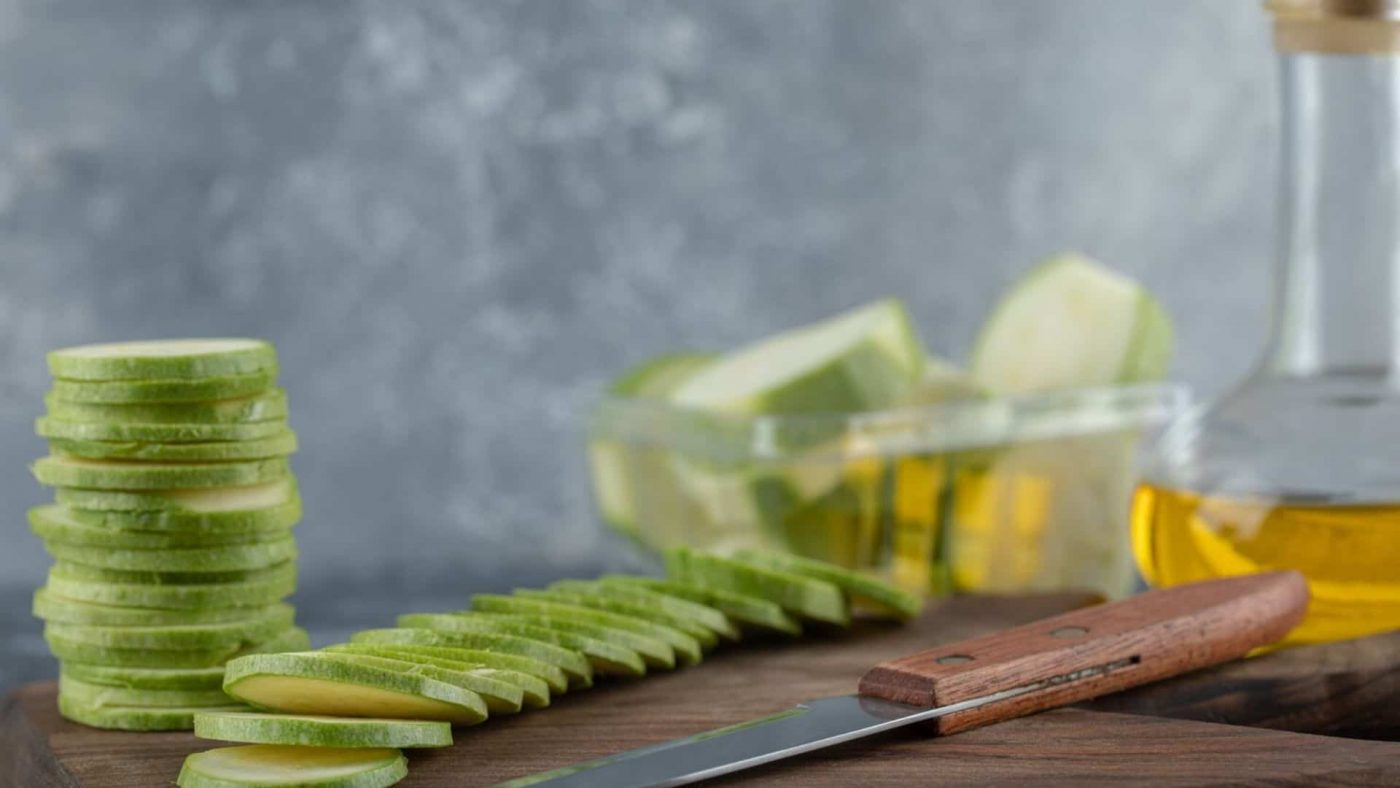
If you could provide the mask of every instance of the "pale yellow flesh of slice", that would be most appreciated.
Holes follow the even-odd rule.
[[[248,677],[227,688],[236,697],[254,705],[286,713],[350,717],[379,717],[397,719],[414,719],[472,723],[479,720],[469,710],[434,699],[366,686],[313,678],[265,675]]]
[[[201,776],[257,785],[306,785],[309,778],[324,781],[351,777],[371,769],[389,766],[400,758],[399,750],[389,748],[337,748],[257,744],[216,749],[197,754],[196,769]]]

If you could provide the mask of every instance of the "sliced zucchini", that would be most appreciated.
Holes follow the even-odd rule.
[[[633,632],[664,643],[674,651],[678,662],[685,664],[698,664],[702,657],[699,643],[682,631],[646,620],[586,606],[563,603],[555,600],[503,595],[481,594],[472,597],[472,611],[476,612],[544,616],[574,620],[579,622]]]
[[[270,605],[288,596],[296,589],[296,565],[291,562],[264,570],[249,573],[246,579],[230,582],[162,584],[87,579],[79,566],[60,562],[51,567],[46,588],[53,594],[73,600],[108,605],[179,610],[198,610],[214,608],[244,608]]]
[[[560,616],[492,613],[473,611],[459,611],[456,615],[490,619],[552,630],[562,633],[577,635],[593,640],[616,644],[640,656],[644,666],[671,669],[675,667],[675,650],[662,640],[630,631]]]
[[[712,606],[743,626],[775,631],[792,636],[800,635],[802,631],[800,622],[788,614],[777,604],[769,600],[725,589],[708,587],[674,580],[622,575],[608,575],[600,579],[604,584],[642,587],[652,591]]]
[[[268,437],[252,440],[187,443],[117,442],[49,438],[49,445],[52,452],[60,456],[94,459],[133,460],[161,462],[221,462],[285,457],[295,453],[298,446],[295,434],[288,429]]]
[[[684,617],[672,615],[660,609],[629,601],[623,596],[596,588],[585,591],[568,591],[552,588],[548,589],[516,589],[516,595],[527,598],[558,602],[618,614],[661,625],[683,633],[699,645],[702,651],[711,649],[719,642],[716,634],[711,630]]]
[[[263,569],[295,560],[297,553],[296,541],[289,536],[262,542],[206,547],[140,550],[126,550],[78,545],[61,542],[46,542],[46,548],[55,559],[91,567],[127,572],[159,572],[169,574],[213,574]]]
[[[728,354],[704,367],[677,387],[669,400],[685,408],[742,415],[845,412],[881,409],[904,401],[915,388],[923,372],[925,352],[901,301],[889,299],[869,304],[815,324],[784,332]]]
[[[239,423],[151,423],[91,422],[49,417],[41,417],[36,420],[35,426],[37,435],[53,440],[170,444],[201,443],[228,441],[252,441],[273,438],[288,429],[284,419]]]
[[[239,788],[243,786],[271,786],[309,788],[382,788],[396,784],[408,774],[407,760],[398,749],[313,747],[259,744],[250,744],[204,751],[187,756],[176,782],[180,788]]]
[[[571,593],[591,593],[606,594],[631,604],[648,607],[679,619],[688,620],[711,631],[720,636],[730,640],[739,640],[740,632],[724,613],[711,606],[657,592],[634,585],[618,584],[608,584],[598,581],[565,580],[551,584],[550,588]]]
[[[563,671],[556,666],[531,658],[474,649],[404,644],[361,642],[340,644],[327,647],[322,651],[354,653],[411,660],[453,669],[483,669],[496,671],[504,679],[518,684],[524,693],[524,705],[540,708],[548,706],[551,693],[564,693],[568,687],[568,680]]]
[[[330,717],[324,716],[271,714],[255,712],[208,712],[196,714],[194,720],[194,735],[203,739],[260,744],[276,744],[318,747],[359,748],[387,747],[400,748],[430,748],[452,746],[451,724],[446,722],[415,720]]]
[[[523,693],[519,686],[490,675],[471,670],[458,670],[406,659],[353,653],[320,651],[329,658],[355,664],[420,675],[457,686],[476,693],[481,696],[487,707],[489,713],[506,715],[518,713],[522,709]]]
[[[93,684],[76,679],[66,673],[60,674],[59,691],[73,703],[89,709],[98,709],[106,707],[153,707],[158,708],[227,706],[235,702],[218,687],[198,689],[140,689]]]
[[[260,642],[280,633],[293,624],[294,612],[290,606],[282,605],[259,617],[232,622],[158,626],[109,626],[46,622],[45,636],[56,636],[71,642],[118,649],[139,649],[160,651],[175,650],[199,650],[229,647],[240,648],[244,645]]]
[[[716,556],[697,553],[684,547],[669,552],[666,559],[668,576],[684,582],[727,589],[773,601],[794,614],[819,621],[844,626],[849,625],[849,610],[845,599],[838,587],[828,582],[770,569]]]
[[[188,379],[158,379],[95,381],[75,381],[59,379],[54,381],[52,391],[55,399],[76,403],[121,404],[138,404],[200,402],[233,399],[255,395],[273,386],[276,380],[276,370],[265,370],[245,374]]]
[[[48,354],[47,361],[52,376],[60,379],[105,381],[179,378],[186,379],[251,373],[277,369],[276,351],[272,344],[263,340],[240,338],[213,338],[140,341],[83,345],[56,350]]]
[[[79,510],[56,504],[35,507],[29,510],[28,517],[31,531],[47,542],[63,543],[83,547],[111,548],[121,550],[157,550],[242,544],[284,537],[300,518],[300,502],[296,501],[278,508],[278,512],[269,512],[258,521],[245,522],[246,528],[221,528],[139,529],[130,527],[130,515]]]
[[[33,596],[32,611],[35,617],[48,622],[68,624],[122,627],[181,626],[243,622],[251,623],[272,618],[284,619],[290,625],[294,612],[290,605],[279,603],[259,607],[210,609],[197,611],[152,609],[98,604],[68,599],[41,588]]]
[[[165,707],[116,706],[90,707],[60,693],[58,697],[58,707],[62,717],[82,724],[103,729],[137,731],[158,731],[187,730],[193,727],[193,715],[198,712],[215,710],[224,711],[247,711],[247,706],[231,702],[222,706]]]
[[[1049,259],[1023,276],[994,308],[979,333],[972,356],[971,372],[979,383],[997,394],[1018,395],[1066,388],[1087,387],[1157,380],[1165,375],[1173,349],[1172,322],[1162,306],[1137,282],[1081,255],[1067,254]]]
[[[747,549],[735,552],[734,558],[750,564],[812,578],[834,584],[846,592],[854,605],[877,615],[902,619],[915,618],[922,609],[923,601],[920,597],[864,574],[832,564],[778,552]]]
[[[588,659],[596,673],[607,675],[640,676],[646,673],[645,664],[638,653],[620,645],[596,638],[521,622],[489,618],[484,616],[444,614],[407,614],[398,616],[397,623],[399,627],[427,629],[448,632],[480,632],[513,635],[549,643],[580,652]]]
[[[445,721],[466,726],[486,720],[488,712],[484,701],[478,694],[444,682],[418,675],[351,663],[316,652],[289,653],[252,655],[233,659],[226,666],[224,689],[228,694],[257,708],[289,713],[353,717],[378,717]]]
[[[52,419],[89,424],[147,425],[185,425],[189,424],[232,425],[267,422],[284,423],[288,415],[285,391],[278,387],[262,393],[239,398],[201,402],[150,404],[78,403],[61,399],[50,393],[45,395],[48,418]]]
[[[258,484],[286,478],[290,472],[287,460],[282,458],[235,462],[209,463],[149,463],[126,461],[93,460],[51,455],[36,461],[32,467],[35,477],[43,484],[62,487],[76,487],[106,490],[159,490],[189,488],[232,487]]]
[[[73,679],[88,684],[117,688],[127,688],[137,690],[213,690],[221,692],[224,673],[222,665],[208,668],[166,669],[121,667],[68,662],[62,662],[60,668],[60,677]]]
[[[541,641],[515,636],[492,633],[450,632],[413,628],[385,628],[360,631],[352,636],[352,643],[363,643],[452,647],[464,649],[483,650],[525,657],[552,665],[563,671],[568,680],[568,687],[572,689],[586,688],[592,685],[593,671],[590,662],[579,652]]]

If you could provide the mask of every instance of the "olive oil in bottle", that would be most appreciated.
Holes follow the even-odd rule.
[[[1356,637],[1400,627],[1400,13],[1397,2],[1340,3],[1333,0],[1274,0],[1275,43],[1281,55],[1282,121],[1279,253],[1271,338],[1259,364],[1246,380],[1208,407],[1185,416],[1168,429],[1135,497],[1132,513],[1134,552],[1144,577],[1155,586],[1270,569],[1295,568],[1306,574],[1313,597],[1307,618],[1287,642],[1317,642]]]

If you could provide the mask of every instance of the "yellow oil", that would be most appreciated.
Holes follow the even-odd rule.
[[[1142,483],[1134,495],[1131,518],[1134,554],[1144,578],[1154,586],[1167,586],[1217,577],[1284,568],[1298,569],[1307,577],[1313,597],[1304,623],[1287,636],[1286,644],[1317,643],[1358,637],[1400,628],[1400,501],[1344,505],[1270,498],[1218,497]]]

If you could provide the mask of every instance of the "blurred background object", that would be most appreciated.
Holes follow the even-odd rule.
[[[43,352],[77,342],[168,336],[259,335],[277,342],[302,450],[294,462],[306,501],[298,608],[310,627],[364,627],[393,610],[463,602],[467,593],[626,566],[637,557],[597,522],[588,491],[581,418],[610,377],[635,361],[676,348],[722,349],[892,293],[904,297],[933,353],[962,351],[997,295],[1039,257],[1064,248],[1084,249],[1143,281],[1178,319],[1178,377],[1212,394],[1243,370],[1264,338],[1274,205],[1275,96],[1268,28],[1255,3],[1007,0],[998,3],[717,0],[706,2],[581,2],[111,3],[104,0],[0,0],[0,468],[0,488],[12,525],[0,558],[2,685],[52,670],[27,603],[46,566],[40,541],[24,531],[23,510],[45,496],[24,468],[44,447],[32,430],[48,381]]]

